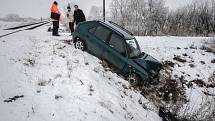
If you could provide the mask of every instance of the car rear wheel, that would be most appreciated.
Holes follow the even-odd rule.
[[[140,84],[140,80],[139,76],[135,73],[130,73],[132,74],[128,74],[127,79],[131,86],[138,86]]]
[[[83,52],[86,48],[86,45],[84,41],[80,39],[77,39],[75,42],[75,48],[78,49],[82,50]]]

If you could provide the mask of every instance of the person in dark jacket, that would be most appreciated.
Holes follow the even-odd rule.
[[[78,5],[75,5],[74,8],[75,8],[74,15],[74,22],[76,25],[81,22],[86,21],[85,16],[82,10],[78,8]]]
[[[53,30],[52,35],[55,36],[61,36],[58,34],[59,22],[61,13],[60,12],[57,6],[58,4],[55,0],[51,7],[51,17],[53,24]]]

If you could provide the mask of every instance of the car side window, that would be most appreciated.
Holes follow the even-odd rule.
[[[88,31],[93,34],[95,31],[97,27],[92,27],[94,28],[90,28]]]
[[[98,26],[94,34],[95,36],[104,41],[106,41],[108,38],[111,32],[110,30],[104,27],[100,26]]]
[[[116,50],[121,54],[125,54],[126,53],[125,51],[124,42],[123,44],[123,39],[122,39],[118,36],[116,34],[112,34],[109,42],[109,45]]]

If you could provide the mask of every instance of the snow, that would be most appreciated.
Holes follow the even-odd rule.
[[[57,121],[61,120],[66,121],[72,121],[86,120],[90,121],[94,120],[111,121],[140,121],[144,120],[153,121],[160,121],[161,119],[158,115],[154,106],[137,91],[129,87],[129,83],[116,74],[105,70],[100,63],[102,62],[95,57],[87,53],[75,49],[73,45],[69,45],[65,40],[72,40],[68,33],[61,33],[62,37],[52,37],[50,33],[47,32],[47,27],[45,26],[29,31],[24,31],[0,38],[0,61],[1,65],[0,76],[0,119],[4,121],[18,121],[22,120],[39,121]],[[11,102],[6,102],[4,101],[15,96],[19,96],[23,95],[25,96]],[[5,31],[4,30],[0,30],[1,34]]]
[[[186,79],[190,80],[194,79],[199,78],[196,74],[199,74],[201,79],[206,79],[211,75],[212,75],[215,70],[215,64],[211,64],[211,60],[215,58],[213,53],[204,52],[206,51],[200,49],[204,43],[210,40],[212,38],[202,37],[175,37],[171,36],[169,37],[136,37],[143,51],[151,55],[161,61],[170,60],[177,63],[180,66],[175,66],[174,69],[173,75],[176,74],[180,74],[181,72],[185,72],[185,73],[190,75],[190,77],[187,76]],[[183,58],[187,60],[188,63],[181,63],[174,60],[173,61],[174,55],[178,55]],[[195,66],[196,67],[192,68],[188,65],[192,62]],[[203,60],[206,64],[204,65],[199,62]],[[192,49],[189,47],[193,46],[197,48],[196,49]],[[186,52],[187,56],[182,57]]]
[[[47,31],[48,25],[29,31],[24,31],[0,38],[0,63],[1,67],[0,72],[0,119],[3,121],[18,121],[22,120],[37,121],[57,121],[61,120],[66,121],[77,121],[81,120],[92,121],[150,121],[162,121],[158,115],[156,107],[136,90],[129,86],[128,82],[116,74],[105,70],[101,64],[101,60],[87,53],[75,49],[73,43],[71,46],[67,41],[72,39],[69,33],[60,33],[61,37],[53,37]],[[209,78],[215,70],[215,64],[210,62],[214,58],[214,54],[201,49],[202,45],[211,38],[193,37],[176,37],[169,36],[165,37],[136,37],[143,51],[151,55],[162,62],[168,60],[177,64],[173,67],[172,77],[179,76],[183,76],[188,82],[197,79],[201,79],[208,83]],[[186,88],[186,95],[190,100],[181,110],[181,115],[196,112],[201,108],[201,104],[208,101],[209,102],[215,98],[204,95],[202,91],[208,91],[214,95],[214,88],[205,89],[195,85],[191,88]],[[9,26],[14,26],[19,23],[0,22],[0,30]],[[174,60],[174,55],[182,57],[188,61],[184,63]],[[18,95],[25,95],[12,102],[4,102],[8,99]],[[1,30],[0,35],[7,33],[9,31]],[[189,66],[190,63],[195,64],[194,68]],[[188,56],[182,56],[185,52]],[[204,60],[205,64],[199,62]],[[192,49],[191,47],[197,48]]]
[[[200,37],[179,37],[167,36],[165,37],[136,37],[141,47],[142,51],[143,51],[149,54],[163,62],[166,61],[171,61],[175,63],[177,63],[176,64],[172,70],[173,70],[172,74],[172,78],[179,77],[183,76],[185,80],[189,81],[186,83],[188,83],[196,79],[200,79],[204,81],[205,83],[209,83],[209,79],[213,74],[215,71],[215,64],[210,62],[215,58],[214,53],[207,52],[206,50],[201,49],[204,44],[214,38]],[[204,94],[203,92],[209,92],[209,93],[214,95],[215,94],[215,90],[214,88],[210,88],[200,87],[195,85],[191,88],[186,88],[186,95],[189,102],[182,107],[180,114],[181,116],[192,115],[197,113],[201,115],[203,117],[198,117],[199,115],[197,116],[199,120],[200,119],[204,117],[206,112],[204,108],[209,109],[209,106],[211,109],[207,111],[209,112],[215,109],[214,105],[215,99],[213,96],[209,96]],[[179,56],[187,61],[186,63],[179,62],[173,59],[174,57],[175,56]],[[190,67],[189,63],[194,65],[194,67]],[[205,62],[205,64],[203,64],[199,61]],[[186,52],[187,56],[183,56]],[[214,83],[214,79],[213,82],[211,83]]]

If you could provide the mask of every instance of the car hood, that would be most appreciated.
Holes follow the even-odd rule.
[[[143,68],[148,72],[151,73],[153,70],[154,74],[152,75],[158,74],[162,67],[162,64],[157,60],[151,56],[145,53],[144,52],[141,58],[139,58],[133,59],[134,62]]]

